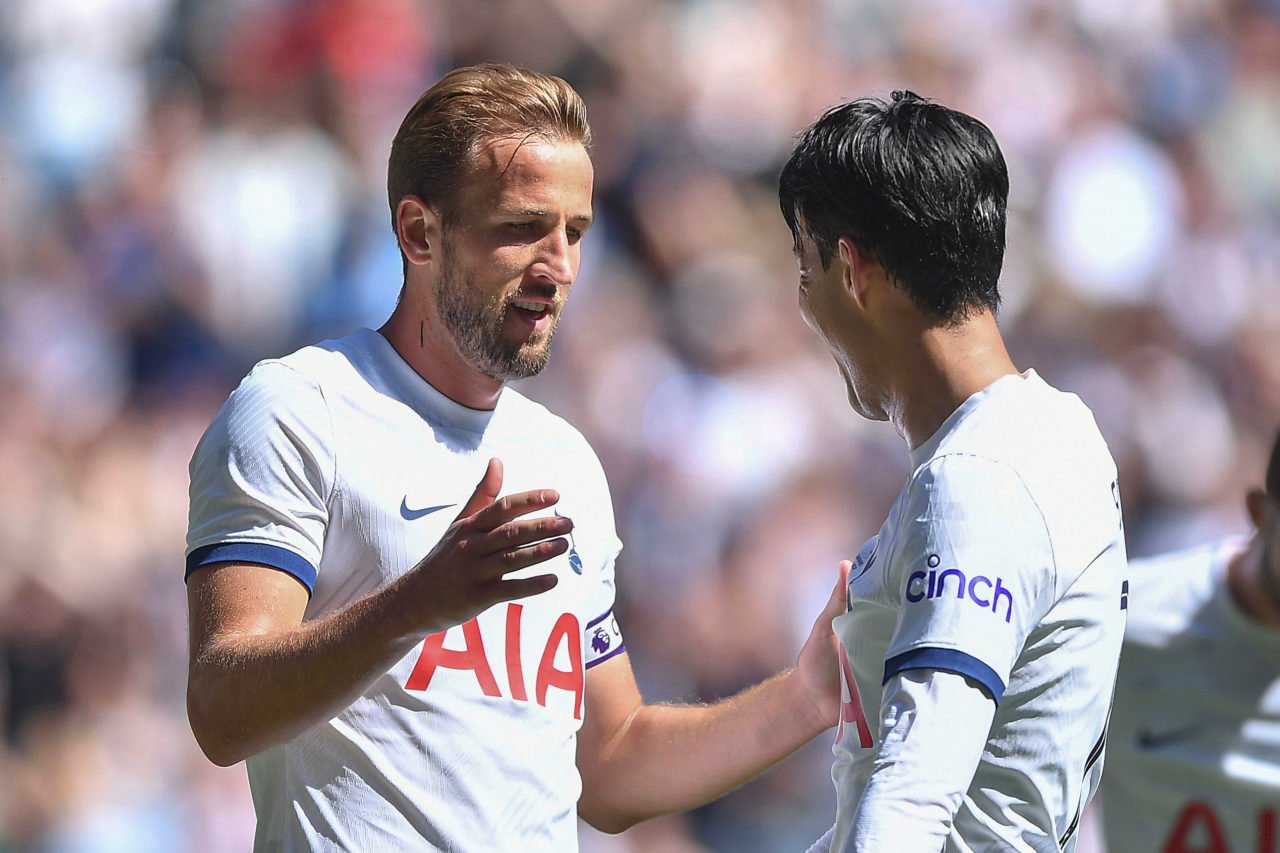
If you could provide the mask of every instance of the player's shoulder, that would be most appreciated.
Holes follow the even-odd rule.
[[[1008,462],[1016,468],[1035,468],[1057,460],[1068,460],[1071,466],[1114,465],[1092,413],[1076,394],[1057,389],[1044,380],[1032,369],[1021,375],[1004,377],[984,391],[968,415],[941,443],[940,449],[962,449]]]
[[[1016,566],[1036,574],[1053,561],[1053,542],[1045,516],[1018,472],[1006,461],[970,452],[952,451],[933,456],[914,470],[902,508],[893,515],[895,532],[891,539],[891,562],[900,572],[910,567],[901,560],[920,553],[943,554],[954,550],[963,551],[969,560],[983,553],[981,559],[1020,557],[1010,562],[1009,572]]]
[[[264,389],[280,388],[289,389],[305,385],[317,387],[347,371],[354,369],[354,365],[369,360],[370,356],[367,334],[377,334],[363,329],[357,333],[304,346],[288,354],[270,357],[256,362],[240,385]]]
[[[253,423],[262,424],[270,422],[293,420],[291,414],[301,417],[315,414],[325,408],[324,396],[319,383],[310,375],[281,358],[270,358],[257,363],[230,394],[217,420],[227,420],[235,424]]]
[[[1012,498],[1020,501],[1031,497],[1019,471],[1010,461],[974,448],[955,446],[940,450],[917,464],[908,480],[908,490],[917,503],[921,501],[940,507],[950,506],[957,511],[964,511],[971,501],[978,501],[980,505],[989,505],[993,500],[1009,506]]]
[[[984,461],[994,478],[1011,471],[1051,522],[1078,522],[1083,511],[1096,521],[1099,532],[1111,530],[1118,494],[1115,485],[1117,477],[1116,465],[1089,409],[1076,395],[1053,388],[1031,370],[1019,376],[1006,376],[966,402],[958,413],[960,417],[938,441],[932,453],[936,457],[964,457]],[[979,462],[969,462],[968,469],[979,467]]]
[[[1211,590],[1215,579],[1238,542],[1234,538],[1217,540],[1163,554],[1134,558],[1129,561],[1131,588],[1140,592],[1153,603],[1169,604],[1189,593],[1194,597],[1205,597]]]
[[[301,348],[289,354],[259,363],[255,368],[267,367],[278,373],[281,368],[292,372],[319,387],[357,377],[368,370],[368,366],[380,359],[380,351],[390,348],[377,332],[367,329],[362,329],[347,335],[318,342]]]
[[[1126,642],[1160,647],[1172,637],[1184,634],[1193,623],[1207,612],[1206,607],[1214,597],[1215,586],[1220,582],[1226,560],[1242,545],[1238,539],[1224,539],[1161,555],[1131,560],[1129,564],[1130,587]]]
[[[310,421],[314,423],[330,421],[333,417],[332,401],[345,398],[353,388],[368,386],[361,378],[363,369],[377,356],[367,337],[378,334],[367,329],[347,336],[306,346],[286,355],[268,358],[256,363],[232,392],[222,410],[219,419],[247,426],[252,431],[277,423]]]
[[[325,478],[333,473],[333,419],[320,383],[291,356],[259,361],[230,394],[197,444],[190,462],[192,489],[209,489],[209,481],[221,479],[229,467],[241,467],[256,472],[270,470],[280,464],[304,467],[313,463]]]

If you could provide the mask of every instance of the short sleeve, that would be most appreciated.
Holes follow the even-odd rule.
[[[186,576],[201,566],[228,561],[256,563],[283,570],[313,590],[328,521],[328,501],[333,488],[335,467],[332,420],[320,388],[311,380],[281,362],[265,362],[257,366],[227,400],[200,441],[190,463],[190,507],[187,546]]]
[[[625,651],[625,644],[620,626],[614,611],[616,595],[615,564],[623,545],[617,534],[610,491],[602,466],[585,439],[581,439],[581,465],[583,484],[590,499],[576,511],[586,518],[575,518],[580,526],[575,532],[574,552],[577,552],[576,539],[581,537],[586,555],[577,554],[583,572],[593,575],[594,582],[586,603],[586,625],[584,629],[585,667],[589,669]]]
[[[1055,570],[1053,551],[1044,517],[1019,476],[1009,465],[977,456],[954,454],[935,459],[913,478],[905,510],[903,534],[887,568],[888,586],[898,598],[898,620],[886,654],[884,681],[898,673],[915,669],[933,669],[967,676],[983,686],[997,704],[1001,701],[1013,665],[1031,632],[1053,604]]]

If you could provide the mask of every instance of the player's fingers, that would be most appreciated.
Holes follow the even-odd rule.
[[[553,489],[538,489],[506,496],[492,502],[474,515],[470,522],[472,529],[487,532],[523,515],[553,506],[559,501],[559,492]]]
[[[499,601],[505,601],[537,595],[553,589],[558,583],[558,578],[554,573],[526,578],[503,580],[499,582]]]
[[[568,540],[562,537],[538,542],[534,544],[502,551],[492,554],[482,562],[481,567],[475,571],[482,577],[496,578],[552,559],[568,551],[570,546]]]
[[[828,614],[833,618],[843,613],[846,608],[848,579],[852,568],[852,562],[848,560],[843,560],[839,563],[837,580],[824,612],[824,617]]]
[[[554,537],[567,535],[573,528],[572,520],[564,516],[555,515],[528,519],[516,519],[501,525],[485,535],[477,550],[478,553],[491,554],[512,549]]]
[[[501,489],[503,478],[503,467],[501,461],[496,458],[490,458],[484,474],[474,490],[472,495],[457,517],[459,519],[466,519],[492,504],[497,498]]]

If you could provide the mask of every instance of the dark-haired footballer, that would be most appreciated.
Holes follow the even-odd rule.
[[[792,233],[800,270],[799,300],[806,322],[825,340],[842,373],[853,409],[866,418],[890,421],[908,444],[913,472],[882,527],[859,552],[848,576],[846,612],[834,619],[844,690],[832,775],[838,792],[835,824],[814,851],[1071,851],[1080,815],[1098,784],[1124,622],[1126,560],[1115,464],[1089,410],[1077,398],[1014,366],[995,323],[1009,177],[997,143],[981,121],[903,91],[890,100],[862,99],[831,108],[802,134],[780,177],[780,204]]]

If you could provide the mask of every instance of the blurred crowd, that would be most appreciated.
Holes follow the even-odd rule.
[[[832,102],[906,87],[986,120],[1002,145],[1012,179],[1001,323],[1015,360],[1091,405],[1119,463],[1131,555],[1148,554],[1247,528],[1240,495],[1259,479],[1280,409],[1280,2],[1273,0],[539,0],[5,0],[0,5],[0,832],[0,851],[247,850],[254,825],[243,768],[215,769],[195,748],[184,712],[186,617],[182,571],[189,454],[219,404],[254,361],[387,318],[401,283],[385,190],[385,161],[397,124],[419,93],[451,66],[503,60],[562,75],[585,96],[595,134],[596,222],[549,370],[520,387],[580,427],[609,472],[624,549],[619,565],[620,611],[638,677],[648,699],[719,698],[791,663],[836,578],[836,564],[874,533],[907,474],[905,446],[887,425],[862,422],[848,409],[835,366],[799,318],[790,237],[777,210],[775,178],[796,133]],[[831,823],[830,740],[825,738],[718,804],[609,838],[584,830],[584,851],[801,850]]]

